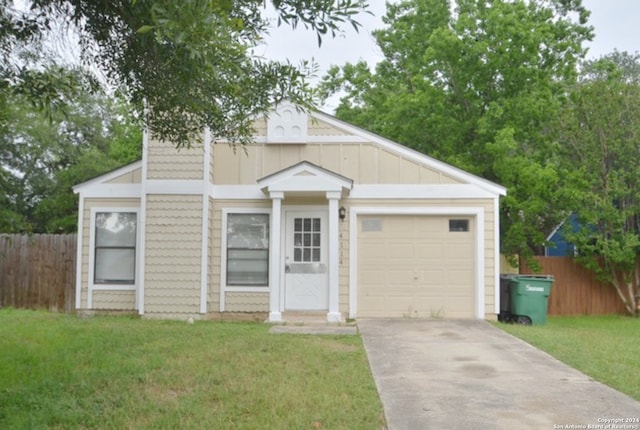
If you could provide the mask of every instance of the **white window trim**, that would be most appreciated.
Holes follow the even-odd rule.
[[[475,280],[474,284],[475,298],[474,309],[476,318],[485,319],[485,251],[484,247],[485,233],[485,210],[481,207],[363,207],[351,206],[350,211],[349,226],[350,234],[349,241],[350,245],[349,258],[350,263],[349,272],[349,318],[355,318],[357,314],[357,295],[358,251],[357,247],[358,239],[358,221],[360,215],[409,215],[472,216],[475,221]]]
[[[93,291],[137,291],[140,284],[140,275],[141,262],[140,258],[141,240],[139,232],[140,224],[140,209],[136,207],[92,207],[90,211],[89,257],[88,266],[88,280],[87,303],[87,309],[93,309]],[[95,276],[94,272],[95,268],[95,243],[96,213],[103,212],[136,213],[136,249],[135,253],[136,257],[134,276],[134,284],[130,285],[114,284],[94,284]]]
[[[221,250],[220,293],[220,313],[225,311],[226,292],[236,292],[265,293],[270,291],[271,285],[261,286],[227,286],[226,278],[227,272],[227,227],[229,214],[263,214],[268,215],[270,219],[272,212],[270,208],[222,208],[221,236]],[[272,246],[271,241],[272,232],[270,232],[269,243],[269,248]]]

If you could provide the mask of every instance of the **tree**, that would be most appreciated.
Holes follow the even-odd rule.
[[[116,98],[102,94],[85,93],[70,101],[64,113],[58,111],[49,116],[22,97],[17,97],[2,111],[6,119],[0,139],[0,195],[3,200],[0,212],[0,232],[74,232],[77,220],[77,200],[70,187],[74,185],[139,158],[141,154],[141,128],[139,122],[129,116],[130,106]]]
[[[305,78],[306,70],[256,57],[253,52],[268,27],[269,19],[264,15],[264,0],[124,0],[104,1],[82,0],[31,0],[28,11],[14,9],[10,0],[0,0],[0,51],[4,60],[0,68],[0,105],[9,90],[28,96],[32,102],[55,107],[64,106],[62,95],[77,83],[73,74],[57,75],[46,68],[38,67],[38,50],[29,48],[35,43],[45,46],[53,28],[73,29],[78,33],[84,61],[92,67],[98,67],[112,86],[125,90],[133,106],[140,107],[146,104],[144,119],[149,130],[158,137],[178,145],[188,145],[193,135],[208,126],[218,135],[243,143],[252,135],[251,116],[268,111],[273,103],[288,98],[305,106],[310,106],[311,90]],[[367,6],[363,0],[271,0],[279,22],[293,26],[302,25],[316,31],[319,38],[339,32],[339,25],[346,22],[358,27],[353,15]],[[85,84],[95,84],[96,80],[89,79]],[[37,67],[27,67],[35,62]]]
[[[594,272],[603,280],[612,283],[629,314],[640,315],[637,303],[640,297],[640,56],[615,52],[598,60],[585,63],[580,81],[572,91],[569,105],[558,118],[557,136],[565,171],[567,203],[567,209],[576,215],[580,228],[577,232],[567,231],[566,236],[577,248],[579,261]]]
[[[578,61],[585,55],[581,44],[592,37],[592,29],[585,24],[589,14],[578,1],[550,0],[457,0],[453,12],[448,0],[405,0],[388,6],[384,28],[374,33],[385,58],[372,70],[364,63],[331,68],[323,83],[325,95],[345,91],[335,115],[425,153],[507,186],[509,194],[501,202],[502,251],[528,257],[544,243],[546,235],[562,215],[553,209],[561,196],[557,193],[559,181],[548,122],[554,118],[563,101],[566,83],[575,81]]]

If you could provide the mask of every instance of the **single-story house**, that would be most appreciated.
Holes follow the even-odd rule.
[[[245,313],[276,322],[301,313],[320,314],[332,323],[360,317],[429,317],[494,319],[499,312],[499,198],[507,193],[505,188],[320,112],[302,112],[289,103],[282,103],[269,115],[255,120],[255,142],[239,149],[205,131],[190,149],[180,149],[145,134],[142,160],[73,187],[79,201],[76,308],[80,311],[130,311],[151,318],[209,318]]]

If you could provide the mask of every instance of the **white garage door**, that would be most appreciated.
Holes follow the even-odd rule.
[[[475,228],[474,218],[461,216],[366,216],[358,217],[358,272],[357,317],[422,317],[473,318],[475,314],[475,290],[474,285],[475,263]]]

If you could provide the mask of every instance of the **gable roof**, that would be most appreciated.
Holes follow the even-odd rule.
[[[142,167],[142,159],[97,176],[84,182],[77,184],[72,187],[73,192],[76,194],[80,193],[84,189],[96,185],[108,182],[118,177],[134,171]]]
[[[475,185],[484,190],[497,195],[506,195],[507,189],[503,186],[463,170],[398,143],[341,120],[331,115],[318,111],[312,111],[308,114],[313,118],[323,121],[348,133],[362,138],[380,146],[389,151],[427,167],[443,173],[457,180]]]
[[[307,161],[303,161],[257,180],[263,191],[337,191],[350,190],[353,185],[353,180]]]
[[[341,120],[329,114],[314,110],[307,113],[310,118],[322,121],[341,130],[348,135],[357,137],[359,141],[370,142],[390,152],[426,167],[442,173],[458,181],[474,185],[483,190],[497,196],[503,196],[507,194],[507,189],[503,186],[468,172],[403,145]],[[142,160],[132,163],[96,177],[72,187],[73,191],[77,194],[84,188],[107,182],[120,176],[133,171],[142,167]],[[338,175],[311,163],[307,164],[316,169],[321,169],[333,175]],[[313,142],[314,136],[308,136],[309,143]],[[260,181],[267,181],[270,175],[261,179]]]

